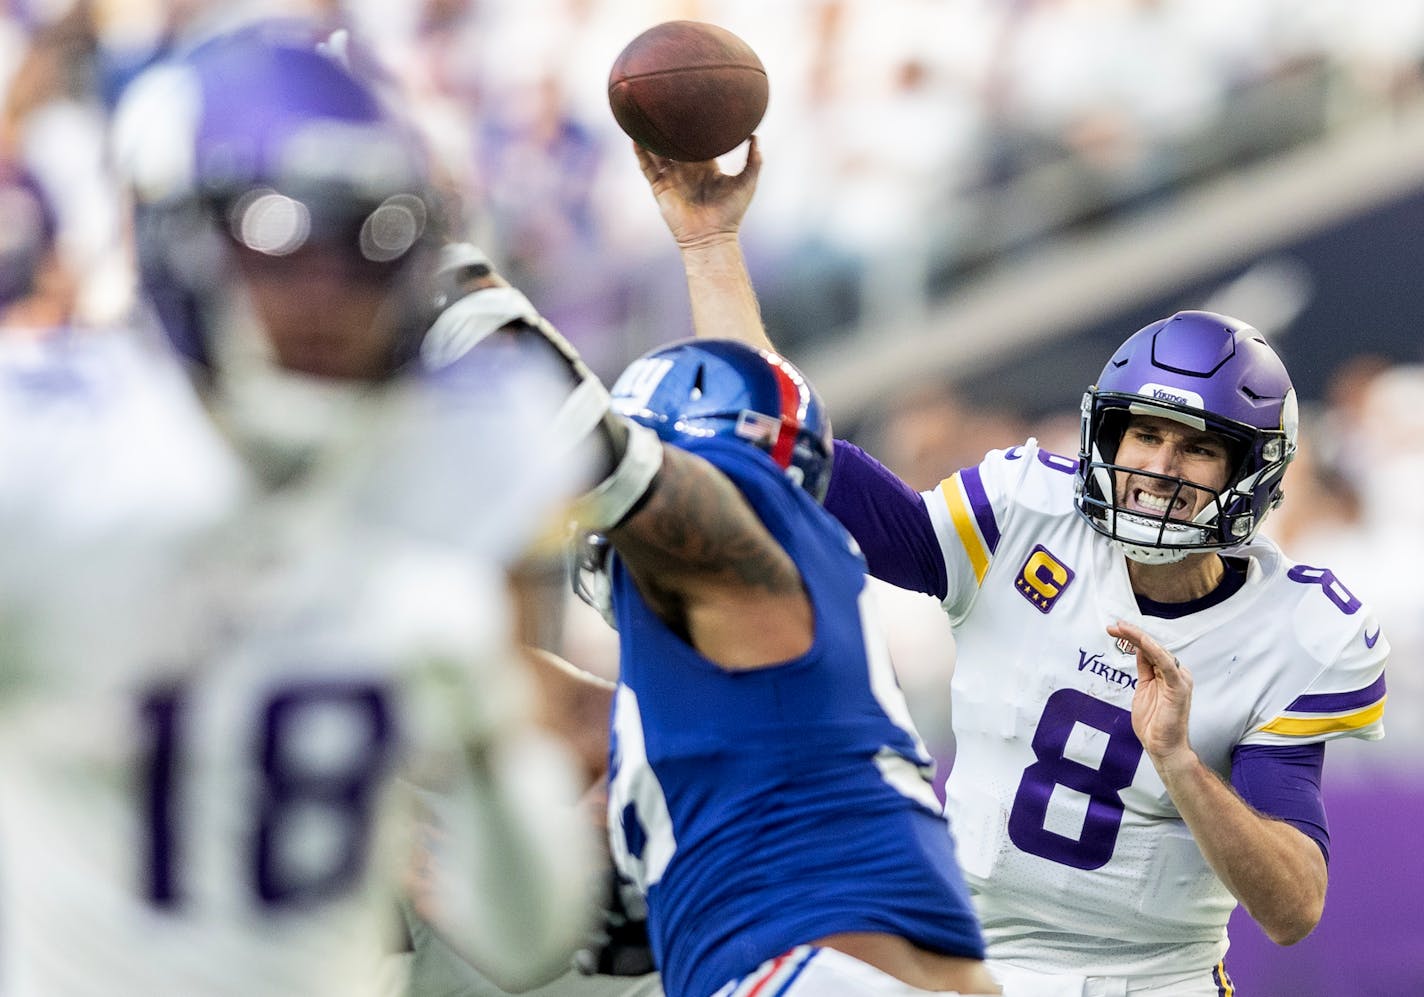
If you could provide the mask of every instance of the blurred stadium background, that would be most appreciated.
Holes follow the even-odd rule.
[[[197,0],[7,0],[0,12],[0,180],[26,170],[48,196],[52,226],[25,200],[0,191],[0,270],[45,261],[23,305],[0,294],[10,335],[67,318],[99,326],[132,307],[121,221],[106,168],[105,122],[116,95],[137,70],[205,24],[262,9],[343,16],[389,68],[428,127],[454,183],[469,189],[468,221],[505,270],[608,376],[649,346],[691,333],[678,261],[603,95],[607,71],[622,45],[650,24],[677,17],[714,21],[743,36],[761,55],[771,82],[771,106],[760,132],[767,163],[743,239],[773,338],[814,376],[840,429],[922,489],[991,448],[1036,435],[1056,450],[1075,451],[1077,400],[1117,341],[1178,307],[1212,307],[1253,321],[1285,355],[1305,404],[1302,457],[1287,479],[1289,499],[1269,527],[1297,559],[1333,569],[1377,608],[1394,648],[1385,743],[1332,747],[1326,773],[1334,840],[1332,887],[1321,928],[1297,948],[1277,951],[1238,916],[1230,965],[1243,994],[1390,997],[1424,993],[1423,857],[1415,842],[1424,819],[1424,601],[1412,569],[1424,561],[1424,253],[1424,2],[1409,0],[428,0],[258,4]],[[946,624],[930,600],[886,589],[902,676],[925,734],[949,760],[947,680],[954,658]],[[571,611],[569,656],[606,669],[612,641],[587,614]]]

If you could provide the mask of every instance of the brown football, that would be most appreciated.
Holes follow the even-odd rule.
[[[613,115],[624,132],[648,150],[671,159],[693,162],[711,159],[733,150],[750,136],[761,121],[768,103],[768,77],[758,56],[741,38],[718,26],[701,22],[683,20],[660,23],[632,39],[615,61],[608,80],[608,98]]]

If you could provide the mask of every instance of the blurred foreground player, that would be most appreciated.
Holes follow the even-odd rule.
[[[397,930],[395,898],[408,859],[413,810],[438,808],[449,930],[491,975],[518,987],[535,966],[564,959],[583,930],[592,850],[567,758],[532,726],[526,680],[513,649],[504,564],[553,517],[577,461],[554,460],[549,418],[563,394],[559,373],[536,364],[487,363],[473,352],[421,384],[408,372],[426,325],[439,217],[415,143],[371,87],[301,25],[266,25],[212,41],[135,85],[118,142],[136,195],[140,259],[166,329],[199,389],[170,358],[125,333],[0,342],[0,690],[1,975],[5,994],[363,994],[383,992],[380,963]],[[422,788],[418,805],[400,774]]]
[[[1119,346],[1084,399],[1078,460],[1046,452],[1033,441],[997,452],[919,495],[854,446],[837,441],[828,509],[856,536],[876,577],[939,598],[953,624],[958,650],[953,686],[956,754],[945,792],[996,977],[1009,989],[1044,995],[1151,994],[1160,997],[1216,997],[1233,991],[1225,965],[1228,917],[1239,901],[1277,944],[1294,944],[1315,928],[1325,900],[1329,836],[1319,787],[1326,741],[1342,737],[1381,738],[1388,644],[1373,613],[1327,568],[1296,564],[1257,531],[1283,495],[1281,481],[1297,445],[1297,399],[1285,366],[1255,328],[1226,316],[1187,310],[1141,329]],[[640,163],[683,256],[698,333],[768,345],[736,238],[761,163],[754,144],[744,173],[727,177],[713,163],[679,164],[638,151]]]
[[[456,243],[442,247],[438,300],[444,303],[440,314],[421,344],[421,363],[438,371],[453,357],[475,351],[492,354],[539,352],[565,370],[564,396],[557,409],[556,428],[561,439],[611,442],[618,433],[617,416],[610,411],[608,391],[559,332],[541,316],[526,297],[495,272],[490,260],[477,246]],[[612,684],[573,665],[545,649],[559,644],[561,614],[544,607],[525,630],[526,651],[536,664],[542,721],[574,745],[584,768],[584,784],[592,787],[585,800],[591,818],[597,806],[596,823],[602,824],[603,783],[607,768]],[[610,911],[578,955],[581,973],[564,964],[550,966],[552,979],[527,993],[534,997],[656,997],[662,993],[651,959],[644,925],[639,921],[625,922],[620,930],[610,923],[617,915]],[[439,924],[422,917],[417,905],[404,905],[410,940],[408,991],[413,997],[436,994],[452,997],[505,997],[509,993],[483,974],[446,936]],[[562,553],[555,573],[538,559],[527,560],[519,567],[519,576],[555,577],[560,598],[567,590]],[[422,878],[438,871],[421,869]]]
[[[932,763],[912,724],[868,599],[864,561],[850,536],[820,507],[831,469],[830,427],[820,400],[797,370],[777,355],[730,341],[676,343],[632,363],[612,390],[614,408],[630,417],[620,469],[581,505],[582,523],[606,538],[611,558],[590,558],[586,588],[617,625],[621,645],[608,790],[609,831],[618,869],[647,897],[649,935],[664,989],[671,997],[999,993],[983,966],[979,932],[929,777]]]

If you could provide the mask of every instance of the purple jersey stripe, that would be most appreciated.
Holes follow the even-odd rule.
[[[1234,997],[1235,988],[1225,968],[1224,961],[1213,967],[1212,976],[1213,982],[1217,988],[1217,997]]]
[[[960,479],[982,536],[990,553],[995,554],[1000,537],[992,507],[983,486],[979,466],[960,470]]]
[[[1377,680],[1365,689],[1339,693],[1317,694],[1300,696],[1287,707],[1285,712],[1294,713],[1334,713],[1362,709],[1380,700],[1386,693],[1385,677],[1382,673]]]

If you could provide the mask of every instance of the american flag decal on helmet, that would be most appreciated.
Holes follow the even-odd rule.
[[[782,424],[781,419],[748,409],[739,413],[735,430],[737,436],[765,449],[771,451],[777,442],[781,432]]]

